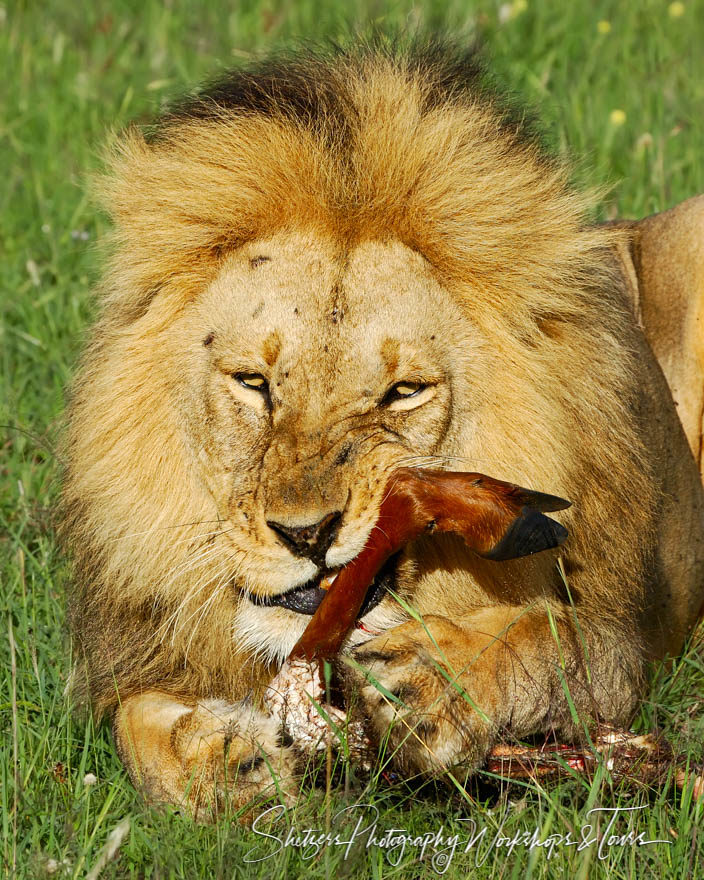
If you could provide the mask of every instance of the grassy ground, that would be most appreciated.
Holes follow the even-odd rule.
[[[5,72],[0,123],[0,249],[0,364],[0,613],[2,621],[0,699],[0,823],[2,827],[1,875],[24,877],[62,876],[147,877],[366,877],[432,877],[444,867],[418,858],[418,850],[387,853],[380,847],[326,848],[318,857],[290,848],[258,863],[244,859],[256,844],[259,856],[274,853],[278,846],[226,821],[207,829],[145,807],[126,780],[106,730],[72,718],[62,695],[70,660],[62,610],[69,577],[55,547],[50,520],[57,495],[58,463],[54,452],[66,388],[94,307],[90,293],[99,265],[93,246],[106,227],[85,196],[84,175],[97,165],[97,153],[109,130],[153,111],[167,97],[256,50],[299,36],[346,35],[350,25],[441,25],[457,35],[484,38],[500,80],[512,86],[546,121],[549,139],[557,150],[581,158],[574,175],[582,182],[616,184],[601,208],[602,216],[635,216],[666,208],[704,188],[704,55],[704,3],[601,0],[517,0],[512,5],[473,0],[394,5],[362,0],[336,5],[300,0],[215,0],[202,7],[175,0],[117,0],[78,4],[60,0],[44,5],[11,0],[0,7],[0,59]],[[380,810],[379,827],[468,834],[462,818],[473,818],[490,840],[505,817],[504,835],[537,827],[541,836],[580,829],[593,806],[640,807],[629,827],[666,843],[609,849],[558,847],[553,851],[481,847],[446,864],[446,876],[662,878],[704,876],[703,810],[667,783],[655,791],[628,792],[611,783],[606,773],[590,785],[579,781],[504,790],[469,783],[466,792],[355,783],[350,796]],[[636,726],[643,731],[659,724],[692,759],[700,759],[704,732],[704,652],[691,648],[667,675],[657,670]],[[298,827],[326,825],[320,793],[312,793],[295,821]],[[116,859],[100,869],[109,832],[128,816],[130,824]],[[332,811],[347,802],[341,790],[333,796]],[[629,825],[623,817],[616,825],[622,834]]]

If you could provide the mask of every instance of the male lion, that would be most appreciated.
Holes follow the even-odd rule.
[[[560,518],[571,534],[564,548],[504,563],[481,559],[452,534],[417,540],[390,561],[370,589],[359,625],[345,647],[358,664],[344,675],[344,687],[358,690],[371,736],[388,738],[398,766],[412,772],[480,764],[497,737],[551,730],[573,737],[582,718],[627,724],[643,688],[645,661],[679,651],[704,599],[704,503],[700,476],[704,392],[702,198],[639,224],[587,225],[588,200],[569,188],[564,168],[548,158],[483,89],[472,57],[436,47],[405,52],[368,48],[266,62],[238,71],[162,117],[147,136],[130,129],[114,152],[102,189],[117,229],[100,315],[75,386],[68,427],[64,531],[76,566],[70,618],[79,656],[74,687],[98,712],[112,715],[118,750],[133,779],[153,798],[201,805],[242,805],[263,792],[290,798],[296,789],[296,748],[261,704],[262,691],[305,628],[321,594],[318,583],[359,554],[375,521],[389,472],[403,464],[478,471],[573,501]],[[366,669],[397,701],[386,699],[357,672]]]

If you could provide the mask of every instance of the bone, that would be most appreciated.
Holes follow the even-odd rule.
[[[674,755],[670,746],[663,738],[652,733],[640,734],[602,724],[592,735],[591,747],[551,742],[538,746],[500,744],[494,747],[488,755],[486,770],[508,780],[530,779],[536,781],[576,774],[592,778],[599,764],[604,763],[614,781],[622,781],[630,785],[654,785],[664,783],[672,770],[675,785],[682,790],[691,784],[693,797],[698,798],[704,796],[704,778],[696,769],[686,770],[686,761]]]

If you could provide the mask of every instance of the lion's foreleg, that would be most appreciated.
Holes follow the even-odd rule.
[[[565,736],[579,735],[582,725],[597,717],[614,724],[626,724],[635,706],[642,682],[642,661],[626,631],[614,626],[610,632],[585,620],[576,625],[569,609],[498,606],[479,610],[454,621],[436,615],[403,624],[353,650],[344,672],[349,687],[377,740],[387,740],[386,751],[400,767],[431,772],[461,762],[477,767],[499,736],[521,736],[554,730]]]
[[[246,702],[232,704],[221,700],[207,699],[188,701],[157,690],[151,690],[126,698],[116,710],[113,729],[120,756],[134,783],[150,800],[182,805],[198,818],[205,818],[225,809],[238,810],[256,799],[261,804],[263,799],[270,798],[275,802],[290,802],[295,791],[295,754],[282,740],[280,721],[254,708]]]

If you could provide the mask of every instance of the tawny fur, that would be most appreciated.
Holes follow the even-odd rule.
[[[267,113],[219,108],[167,117],[150,140],[133,128],[116,143],[100,191],[115,224],[114,247],[102,293],[102,310],[73,390],[67,435],[64,533],[75,563],[71,617],[78,658],[74,692],[102,714],[144,690],[156,689],[191,701],[218,697],[234,703],[261,689],[309,619],[281,609],[256,609],[240,593],[277,593],[313,576],[315,568],[283,552],[263,523],[271,511],[302,523],[345,503],[345,520],[327,563],[337,567],[355,556],[372,526],[387,472],[400,463],[427,462],[476,471],[569,498],[575,506],[560,517],[572,534],[561,558],[587,643],[580,646],[555,554],[500,564],[470,558],[456,541],[418,542],[399,567],[399,587],[422,614],[435,614],[440,642],[462,648],[452,661],[463,668],[479,656],[478,691],[513,708],[497,713],[494,730],[520,715],[522,730],[565,720],[564,697],[553,675],[561,660],[544,646],[559,634],[570,645],[567,675],[587,690],[595,712],[623,722],[636,703],[647,658],[678,650],[702,602],[701,491],[693,461],[665,465],[665,449],[689,455],[665,384],[633,315],[615,253],[627,246],[627,231],[587,224],[588,199],[569,188],[566,169],[542,155],[476,86],[446,82],[442,58],[419,63],[410,56],[365,50],[309,61],[311,82],[322,82],[338,103],[311,120],[278,106],[273,88]],[[368,352],[360,340],[388,331],[389,342],[379,356],[390,375],[415,356],[385,323],[397,297],[414,317],[417,338],[444,363],[436,400],[395,426],[405,442],[365,448],[364,431],[375,432],[373,408],[350,414],[361,393],[351,356]],[[225,384],[228,371],[243,370],[239,341],[261,338],[256,372],[280,370],[291,411],[276,422]],[[545,675],[531,671],[532,689],[500,688],[485,651],[515,625],[519,645],[535,643],[531,663],[544,656]],[[416,677],[432,699],[436,671],[407,622],[388,638],[416,651]],[[355,456],[334,467],[345,440],[339,413],[354,422]],[[345,333],[349,351],[330,351],[317,323],[324,314],[333,333]],[[272,322],[292,329],[262,334],[255,313],[260,298]],[[375,613],[384,628],[403,619],[386,599]],[[232,290],[240,292],[236,331],[226,306]],[[681,515],[667,500],[675,485],[687,495]],[[591,685],[580,658],[586,649],[598,677]],[[295,347],[297,369],[284,375],[280,365]],[[289,308],[288,287],[300,298],[300,314]],[[486,621],[483,633],[470,623],[473,614]],[[383,711],[373,722],[383,734]]]

